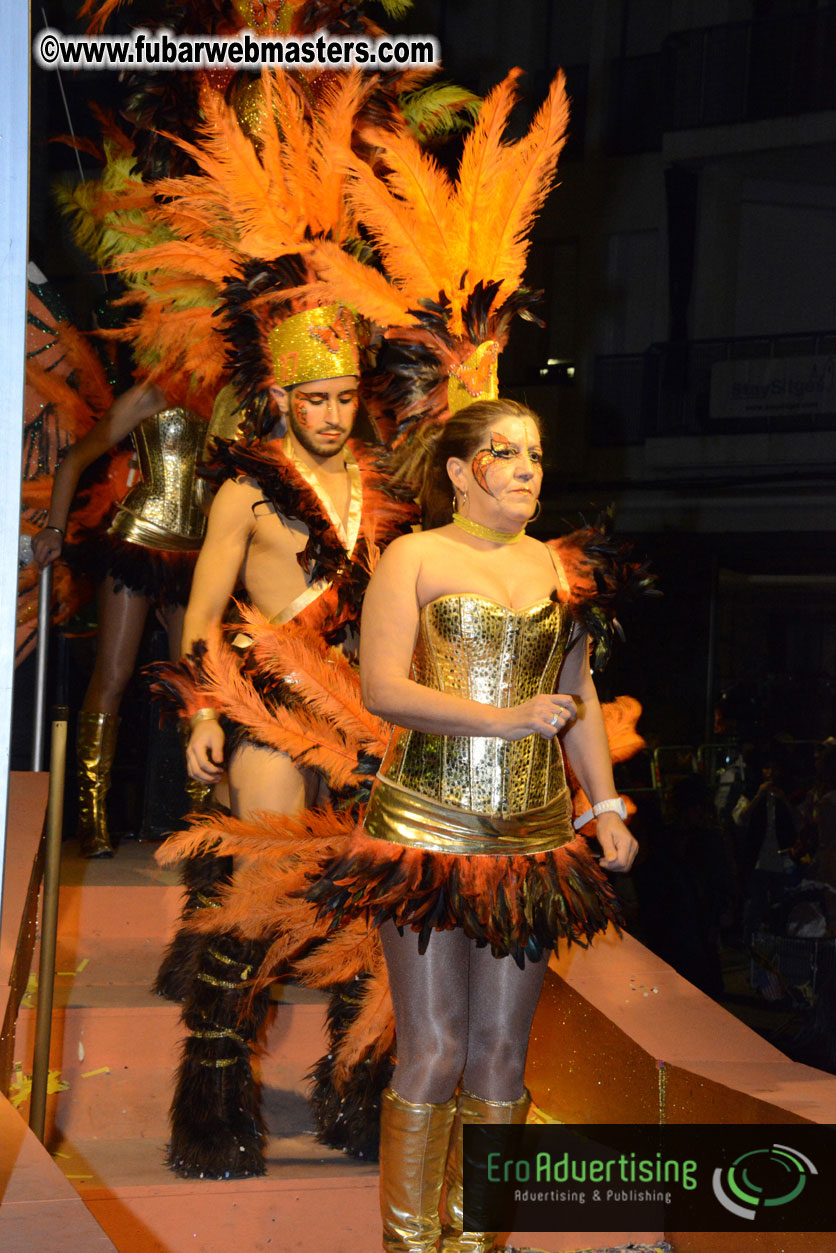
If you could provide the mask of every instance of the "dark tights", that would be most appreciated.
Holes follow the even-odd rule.
[[[545,958],[520,970],[511,957],[495,958],[488,947],[479,948],[459,929],[433,933],[425,954],[418,953],[418,935],[406,928],[402,937],[392,922],[385,923],[380,931],[394,1005],[398,1061],[391,1085],[402,1098],[413,1103],[441,1103],[451,1098],[460,1080],[464,1089],[486,1100],[515,1101],[522,1095],[524,1066],[530,1030],[547,965]]]
[[[99,630],[95,665],[82,706],[85,711],[117,714],[127,685],[133,674],[150,603],[146,597],[117,585],[112,576],[107,576],[100,586],[98,594]],[[166,611],[166,626],[168,631],[170,658],[175,661],[179,655],[184,607],[175,605]]]

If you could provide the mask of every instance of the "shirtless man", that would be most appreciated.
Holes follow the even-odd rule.
[[[221,624],[236,586],[243,585],[250,603],[273,622],[291,621],[311,606],[311,617],[330,633],[328,613],[315,617],[340,574],[355,558],[367,564],[363,525],[364,506],[372,510],[373,491],[364,502],[362,474],[346,444],[358,409],[359,368],[353,321],[344,309],[332,305],[293,315],[275,328],[270,341],[274,382],[269,388],[277,421],[265,438],[250,447],[240,442],[225,449],[228,476],[215,495],[183,625],[184,654]],[[189,1031],[172,1104],[168,1165],[181,1176],[234,1177],[264,1173],[264,1131],[250,1065],[250,1049],[263,1023],[268,1003],[265,993],[245,1004],[251,974],[264,953],[232,934],[212,934],[202,948],[183,999],[183,1019]],[[241,819],[261,810],[292,814],[316,802],[321,780],[313,770],[297,767],[288,756],[243,737],[229,753],[215,711],[208,703],[191,716],[187,763],[192,779],[215,785],[227,770],[232,814]],[[317,560],[300,563],[299,556],[312,544]],[[275,439],[286,423],[286,435]]]
[[[308,529],[301,520],[283,517],[252,477],[225,480],[213,501],[203,550],[197,564],[183,628],[186,653],[222,621],[235,587],[242,583],[252,604],[271,621],[290,620],[315,588],[296,559],[308,539]],[[281,449],[315,491],[349,551],[351,546],[350,523],[360,481],[348,469],[355,464],[345,447],[356,416],[358,404],[358,377],[352,374],[271,390],[278,410],[288,425]],[[232,812],[242,817],[255,810],[268,809],[290,812],[312,803],[315,780],[279,753],[244,742],[227,762]],[[208,709],[195,716],[186,758],[191,776],[205,783],[218,783],[224,768],[224,732]]]

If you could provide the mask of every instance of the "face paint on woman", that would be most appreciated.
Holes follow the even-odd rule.
[[[490,446],[477,451],[472,461],[471,468],[475,481],[489,496],[493,494],[487,484],[487,474],[492,465],[498,460],[510,459],[518,455],[518,449],[500,432],[492,431],[490,435]]]

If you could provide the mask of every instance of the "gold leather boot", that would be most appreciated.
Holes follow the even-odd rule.
[[[525,1123],[531,1099],[527,1092],[515,1102],[501,1102],[485,1100],[463,1090],[460,1093],[450,1141],[450,1147],[445,1176],[446,1194],[442,1209],[444,1225],[439,1253],[487,1253],[495,1248],[496,1233],[463,1232],[463,1124],[511,1125]]]
[[[386,1253],[429,1253],[436,1250],[441,1231],[439,1204],[456,1104],[455,1098],[441,1105],[407,1102],[390,1088],[383,1093],[381,1112],[380,1175],[380,1201],[383,1224],[383,1247]]]
[[[113,857],[114,849],[107,829],[106,799],[110,784],[111,770],[120,719],[117,715],[92,711],[82,710],[78,716],[76,749],[78,777],[78,830],[82,856],[89,858]]]

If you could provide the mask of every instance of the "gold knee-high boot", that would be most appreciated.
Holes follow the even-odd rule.
[[[528,1091],[515,1102],[501,1102],[485,1100],[463,1090],[460,1094],[451,1136],[445,1179],[446,1193],[443,1208],[444,1227],[439,1253],[487,1253],[494,1248],[496,1233],[463,1232],[463,1127],[465,1123],[495,1125],[521,1124],[525,1122],[530,1103]]]
[[[428,1253],[436,1250],[441,1231],[439,1208],[443,1180],[456,1104],[455,1098],[443,1104],[410,1103],[389,1088],[383,1093],[381,1113],[380,1174],[380,1199],[383,1224],[383,1249],[388,1253]]]
[[[107,829],[106,800],[110,784],[111,770],[120,719],[114,714],[83,710],[78,714],[77,735],[78,802],[78,830],[82,856],[90,858],[112,857],[115,852]]]

